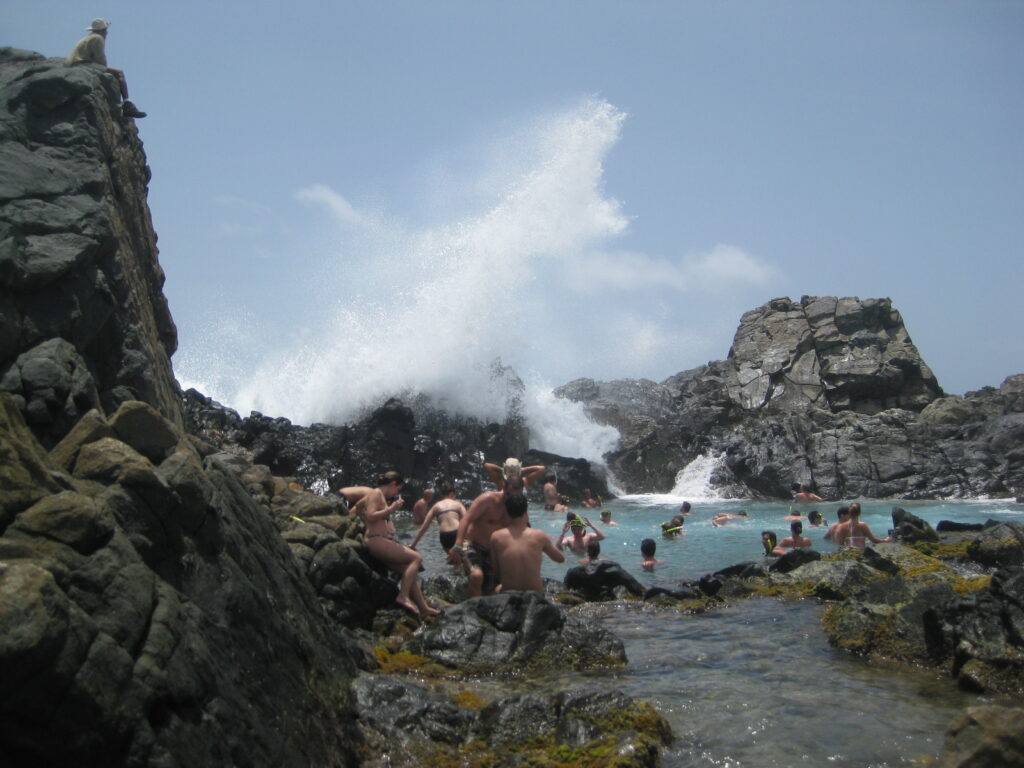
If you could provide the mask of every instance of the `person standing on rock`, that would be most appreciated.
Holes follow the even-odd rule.
[[[557,489],[557,478],[553,473],[545,478],[545,483],[543,487],[543,496],[545,504],[545,510],[549,511],[562,512],[568,511],[568,507],[561,502],[561,498]]]
[[[859,503],[852,503],[849,509],[849,520],[838,527],[834,535],[834,540],[842,547],[865,549],[867,541],[875,543],[886,543],[891,541],[891,537],[879,538],[875,537],[867,524],[860,521],[861,507]]]
[[[396,541],[390,515],[401,507],[403,502],[399,494],[404,482],[398,471],[388,471],[377,479],[377,487],[370,491],[361,502],[359,514],[365,524],[364,543],[370,554],[391,570],[400,575],[399,593],[395,600],[398,605],[416,615],[438,616],[438,611],[426,603],[418,582],[418,575],[423,557],[414,550]],[[392,503],[387,502],[392,498],[397,498]]]
[[[425,487],[422,493],[421,498],[416,501],[412,509],[412,514],[415,524],[422,525],[430,508],[434,496],[434,492],[433,488]]]
[[[528,526],[526,513],[528,508],[528,502],[525,494],[514,494],[506,498],[505,505],[509,525],[494,532],[490,540],[491,551],[497,585],[496,592],[515,590],[543,593],[544,589],[541,574],[542,555],[546,555],[555,562],[561,563],[565,561],[563,554],[555,547],[546,533]]]
[[[494,532],[509,525],[505,502],[511,497],[517,495],[524,496],[525,482],[520,476],[506,479],[503,491],[482,492],[471,504],[469,509],[460,522],[455,541],[448,553],[448,562],[454,565],[462,564],[469,578],[469,597],[492,594],[496,585],[491,558],[490,541]]]
[[[146,117],[147,113],[138,110],[129,99],[126,78],[122,70],[107,66],[107,61],[105,53],[105,40],[111,22],[98,18],[92,21],[91,26],[85,29],[90,33],[78,41],[65,61],[68,65],[87,64],[95,64],[103,67],[118,80],[121,96],[123,100],[122,113],[124,117],[136,119]]]
[[[459,524],[466,511],[464,505],[456,499],[456,489],[451,482],[446,481],[441,487],[441,493],[443,498],[433,505],[427,513],[410,547],[415,550],[418,543],[434,519],[437,521],[440,531],[440,542],[446,554],[455,542]]]

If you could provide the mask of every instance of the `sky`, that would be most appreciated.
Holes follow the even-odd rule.
[[[148,195],[180,347],[173,360],[178,379],[245,413],[252,409],[302,422],[343,420],[359,404],[384,391],[425,391],[457,408],[501,408],[492,363],[500,358],[540,393],[576,378],[662,378],[726,356],[742,313],[781,295],[891,297],[920,352],[947,393],[962,394],[1024,371],[1024,98],[1024,2],[917,0],[877,2],[516,0],[192,2],[0,0],[0,43],[64,57],[94,16],[113,21],[106,46],[110,65],[125,69],[133,101],[150,115],[137,123],[153,176]]]

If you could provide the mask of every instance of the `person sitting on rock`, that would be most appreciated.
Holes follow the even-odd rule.
[[[569,550],[578,555],[584,554],[590,541],[595,539],[599,541],[605,539],[605,534],[586,517],[581,518],[577,516],[571,520],[567,520],[555,545],[560,551],[564,548]],[[593,529],[594,533],[585,533],[587,525]],[[567,531],[571,531],[571,538],[567,540],[565,538]]]
[[[807,484],[801,484],[798,491],[794,494],[794,501],[798,503],[811,503],[824,501],[821,497],[812,492]]]
[[[543,487],[543,494],[545,505],[545,511],[566,512],[568,508],[562,501],[557,489],[557,477],[553,474],[549,474],[545,479],[545,483]]]
[[[120,93],[123,100],[122,113],[124,117],[136,119],[146,117],[147,113],[138,110],[132,102],[128,100],[128,89],[124,72],[119,69],[108,67],[105,52],[105,42],[110,22],[97,18],[92,21],[91,26],[85,29],[90,33],[78,41],[66,60],[67,65],[88,64],[95,64],[103,67],[118,80]]]
[[[779,545],[781,549],[807,548],[812,546],[811,539],[802,535],[803,526],[800,520],[795,520],[790,524],[791,536],[784,538]]]
[[[447,553],[455,543],[459,523],[466,512],[464,505],[456,499],[456,487],[450,482],[445,480],[440,489],[443,498],[434,504],[426,514],[421,525],[410,546],[414,550],[433,520],[437,521],[440,531],[439,537],[442,548]]]
[[[640,548],[643,559],[640,566],[643,570],[649,571],[653,571],[656,564],[660,563],[663,561],[655,558],[656,548],[656,540],[649,538],[642,540]]]
[[[497,582],[496,592],[506,592],[511,590],[532,591],[540,593],[544,591],[541,575],[542,555],[546,555],[555,562],[562,563],[565,559],[561,551],[553,545],[549,536],[541,530],[529,527],[527,521],[528,500],[524,494],[513,494],[504,501],[509,525],[494,532],[490,540],[491,555],[495,578]]]
[[[777,557],[785,555],[787,551],[778,546],[778,541],[777,536],[774,531],[767,530],[761,532],[761,541],[764,551],[765,556],[772,557]]]
[[[398,471],[388,471],[377,479],[377,487],[371,490],[362,501],[359,514],[365,524],[364,544],[371,555],[400,576],[399,593],[395,600],[398,605],[416,615],[438,615],[438,611],[426,603],[418,582],[418,575],[422,562],[422,556],[414,550],[396,541],[390,515],[402,506],[403,501],[398,494],[404,482]],[[398,497],[395,501],[388,503],[387,499]]]
[[[852,503],[849,509],[849,520],[838,527],[834,534],[833,540],[837,542],[840,547],[849,547],[862,549],[866,548],[867,540],[876,543],[886,543],[891,541],[891,537],[879,538],[875,537],[867,524],[860,521],[861,507],[859,503]]]
[[[491,463],[484,463],[484,471],[488,478],[497,486],[499,490],[503,490],[506,480],[513,477],[522,478],[527,488],[535,481],[542,476],[546,468],[542,465],[536,465],[523,467],[518,459],[509,456],[501,467]]]

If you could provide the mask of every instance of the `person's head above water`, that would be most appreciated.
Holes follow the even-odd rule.
[[[505,503],[506,511],[510,519],[515,519],[523,517],[526,513],[528,508],[528,501],[524,493],[516,493],[506,496]]]
[[[606,509],[601,511],[600,516],[602,521],[607,521],[611,520],[612,516],[611,510]]]
[[[773,531],[767,530],[761,532],[761,540],[766,554],[771,554],[772,550],[774,550],[777,545],[777,536]]]
[[[812,524],[817,524],[821,522],[823,518],[822,513],[816,510],[812,510],[812,511],[808,513],[808,521]]]
[[[796,520],[791,522],[790,527],[791,532],[794,536],[798,536],[802,534],[802,521]]]
[[[640,547],[641,554],[645,557],[653,557],[656,551],[656,540],[649,538],[642,540]]]
[[[593,537],[587,544],[587,557],[592,560],[596,560],[600,554],[600,541]]]

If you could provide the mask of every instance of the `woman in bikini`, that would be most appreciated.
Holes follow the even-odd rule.
[[[868,540],[874,543],[883,543],[892,541],[891,537],[879,538],[875,537],[867,524],[860,522],[861,508],[859,503],[852,503],[849,508],[849,520],[838,527],[834,537],[841,547],[851,547],[864,549]]]
[[[437,521],[440,531],[440,542],[446,554],[455,542],[460,521],[466,512],[464,505],[456,499],[456,490],[453,484],[447,481],[440,487],[442,499],[433,505],[426,515],[410,547],[414,550],[433,520]]]
[[[417,615],[435,616],[440,612],[427,604],[418,583],[418,574],[423,559],[420,554],[396,541],[394,537],[394,527],[390,520],[390,514],[402,506],[403,500],[399,497],[389,504],[387,499],[397,497],[404,482],[397,471],[388,471],[378,478],[377,487],[369,492],[361,502],[359,514],[365,524],[364,542],[370,554],[400,576],[400,588],[395,603]]]

